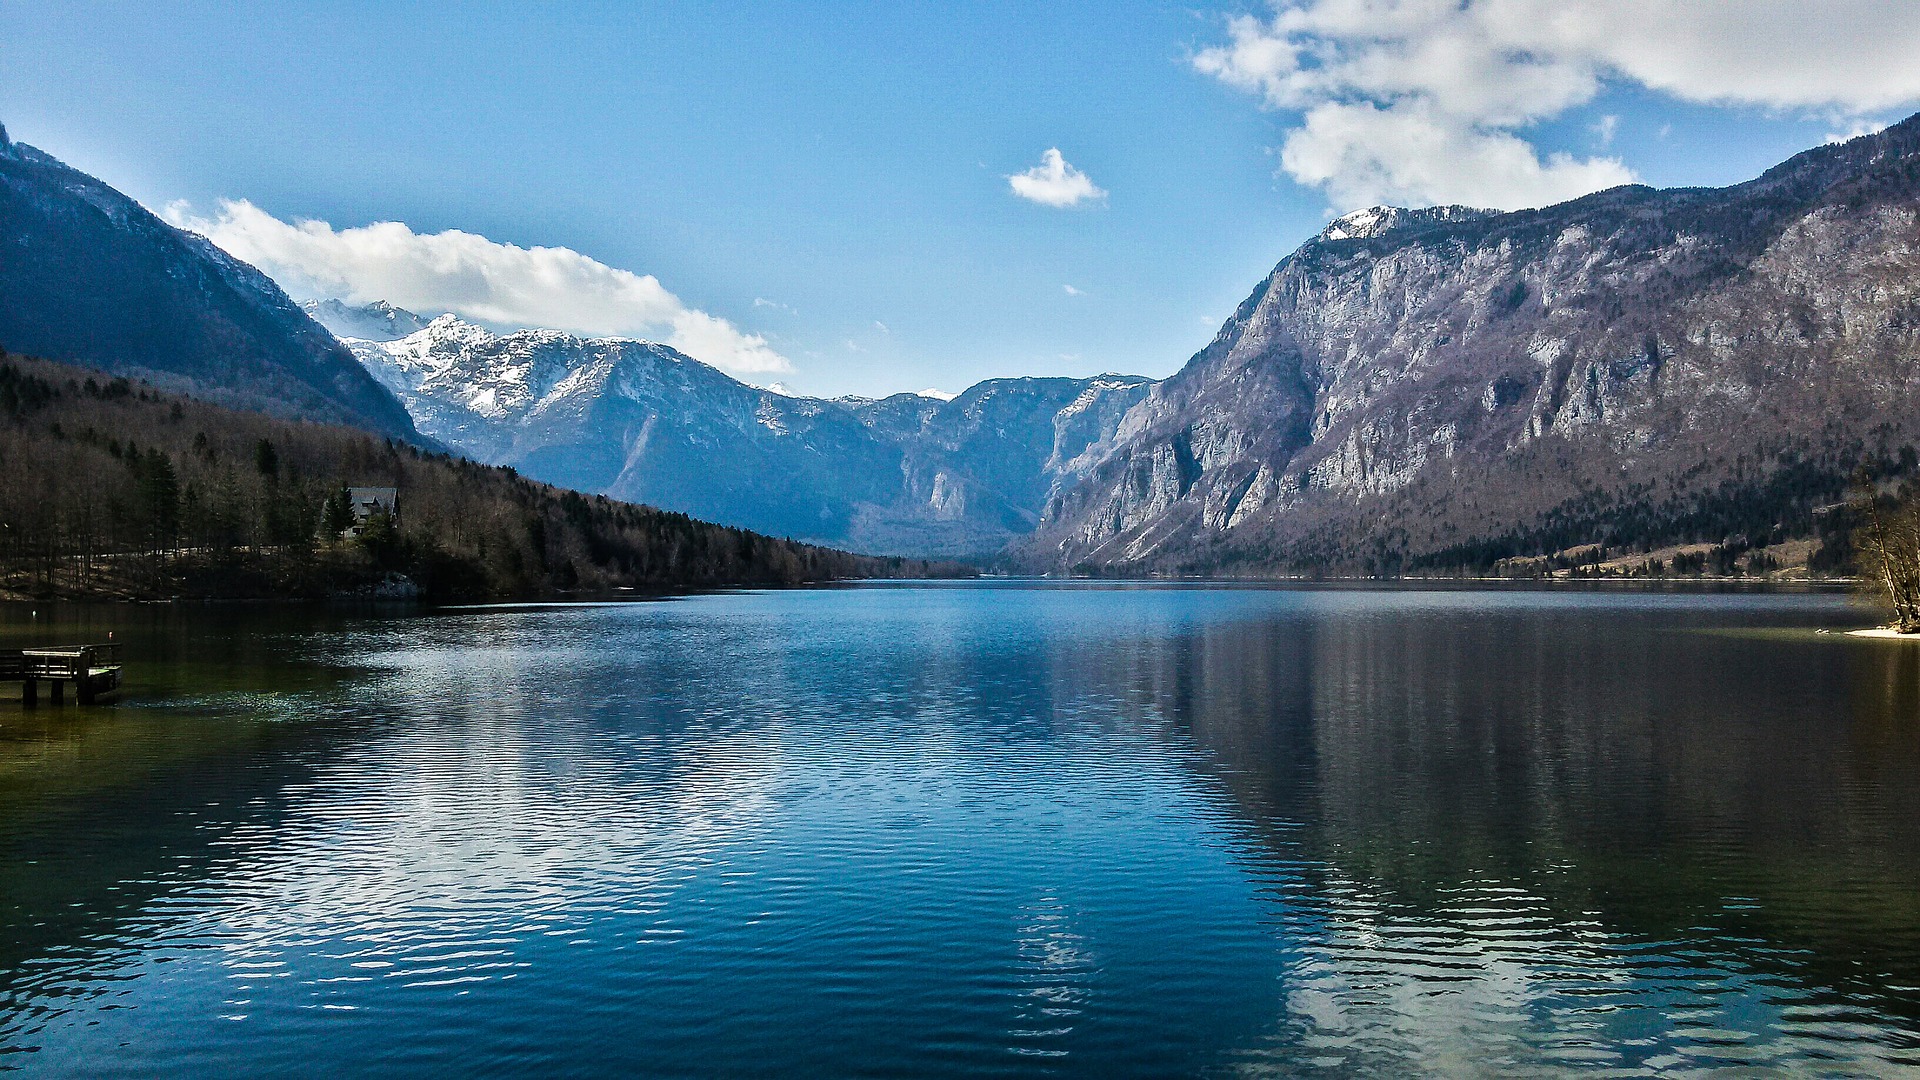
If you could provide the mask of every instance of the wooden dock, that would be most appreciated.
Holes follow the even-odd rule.
[[[19,650],[0,650],[0,681],[16,681],[22,683],[21,703],[30,707],[38,704],[40,682],[48,682],[52,704],[63,704],[66,685],[72,683],[78,704],[89,705],[119,690],[123,682],[118,643],[42,647]]]

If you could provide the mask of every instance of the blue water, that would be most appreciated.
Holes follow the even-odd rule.
[[[1920,1066],[1920,645],[1818,634],[1865,618],[1834,596],[931,584],[725,595],[652,603],[363,615],[304,611],[71,609],[56,630],[12,612],[8,633],[86,635],[113,625],[145,663],[117,708],[22,711],[0,702],[0,1068],[50,1075],[1495,1075],[1750,1070],[1877,1075]]]

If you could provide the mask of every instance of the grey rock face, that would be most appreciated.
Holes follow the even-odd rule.
[[[1540,210],[1501,214],[1457,208],[1411,211],[1382,207],[1345,216],[1285,259],[1181,372],[1157,386],[1055,483],[1028,554],[1037,563],[1181,570],[1351,567],[1367,549],[1413,560],[1576,512],[1602,522],[1612,507],[1701,499],[1718,485],[1762,482],[1787,454],[1845,454],[1856,440],[1910,437],[1920,379],[1920,117],[1876,135],[1807,152],[1748,183],[1725,189],[1619,188]]]
[[[422,431],[484,462],[510,465],[547,482],[684,512],[703,519],[867,552],[951,555],[992,553],[1036,526],[1053,474],[1076,463],[1144,394],[1149,381],[1132,377],[991,380],[947,402],[905,393],[881,400],[800,398],[747,386],[662,344],[626,339],[585,339],[549,330],[500,335],[445,315],[414,334],[392,341],[353,340],[349,343],[368,370],[407,405]]]

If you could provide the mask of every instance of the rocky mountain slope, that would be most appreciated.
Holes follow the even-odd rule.
[[[417,332],[391,341],[348,340],[366,369],[405,403],[422,431],[484,462],[508,465],[550,483],[683,512],[708,520],[870,552],[953,555],[991,553],[1032,530],[1056,476],[1079,465],[1086,449],[1109,437],[1125,410],[1143,398],[1149,381],[1133,377],[991,380],[949,401],[904,394],[879,400],[803,398],[747,386],[664,345],[629,339],[585,339],[546,329],[502,334],[444,315]],[[405,315],[382,312],[341,321],[405,324]]]
[[[1875,135],[1805,152],[1750,182],[1724,189],[1618,188],[1545,209],[1513,213],[1377,208],[1344,217],[1281,262],[1183,371],[1153,388],[1076,467],[1058,475],[1025,555],[1037,566],[1087,566],[1125,572],[1250,572],[1489,568],[1497,559],[1591,541],[1627,545],[1811,532],[1814,508],[1835,499],[1861,459],[1910,462],[1920,406],[1920,116]]]
[[[356,426],[389,435],[418,438],[405,409],[365,372],[346,349],[295,305],[269,278],[198,236],[174,229],[116,190],[29,146],[12,142],[0,133],[0,347],[143,378],[225,404]]]

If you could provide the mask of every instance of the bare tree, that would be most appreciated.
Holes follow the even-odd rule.
[[[1920,632],[1920,510],[1910,501],[1900,503],[1880,493],[1870,477],[1863,473],[1856,478],[1854,500],[1862,522],[1856,536],[1863,585],[1892,610],[1894,629],[1901,633]]]

